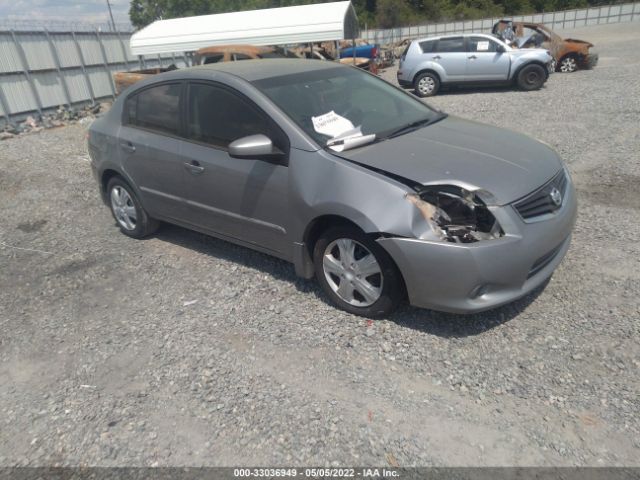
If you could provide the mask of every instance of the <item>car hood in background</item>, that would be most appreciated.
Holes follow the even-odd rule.
[[[569,38],[564,39],[565,42],[569,42],[579,44],[584,44],[588,46],[588,47],[592,47],[595,46],[591,43],[586,41],[575,39]]]
[[[552,178],[562,165],[558,155],[550,148],[533,138],[508,130],[450,116],[438,122],[404,135],[360,148],[341,152],[339,156],[422,184],[467,184],[490,192],[498,205],[507,204],[528,194]]]

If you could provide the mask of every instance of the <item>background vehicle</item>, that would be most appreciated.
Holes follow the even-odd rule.
[[[555,64],[555,70],[568,73],[575,71],[579,68],[589,69],[594,67],[598,61],[598,54],[590,50],[594,45],[586,41],[573,39],[564,39],[543,24],[516,22],[508,20],[501,20],[493,26],[492,33],[507,42],[511,42],[519,48],[543,48],[549,50],[554,58]]]
[[[280,58],[299,58],[294,53],[279,47],[244,45],[225,45],[221,46],[211,47],[201,49],[196,52],[193,59],[193,65],[199,65],[222,62],[255,59]],[[164,68],[158,68],[128,71],[124,72],[115,72],[113,76],[117,94],[119,94],[131,85],[148,77],[176,69],[175,65]]]
[[[442,85],[460,84],[464,85],[491,84],[515,84],[525,90],[533,90],[541,88],[548,78],[553,58],[548,51],[540,49],[517,50],[490,35],[476,34],[449,36],[433,37],[411,42],[400,60],[397,78],[401,86],[414,88],[417,95],[424,97],[435,95]]]
[[[244,45],[224,45],[219,46],[204,48],[197,51],[194,57],[194,65],[199,65],[222,62],[255,59],[280,58],[298,58],[295,54],[280,47]]]
[[[152,233],[163,220],[241,244],[292,262],[299,276],[316,279],[333,302],[345,311],[370,317],[388,314],[406,295],[412,305],[462,313],[485,310],[512,301],[545,282],[568,250],[576,211],[575,191],[560,158],[552,149],[524,135],[449,116],[367,72],[329,62],[277,59],[270,61],[229,62],[170,72],[138,83],[117,99],[110,111],[91,125],[88,138],[92,169],[120,230],[137,239]]]

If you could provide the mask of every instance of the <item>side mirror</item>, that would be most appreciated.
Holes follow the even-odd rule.
[[[496,48],[497,53],[505,53],[506,51],[505,47],[502,45],[497,45],[497,50]]]
[[[229,156],[236,158],[249,158],[272,157],[282,155],[282,152],[274,146],[270,138],[262,134],[257,134],[240,138],[230,143],[228,147]]]

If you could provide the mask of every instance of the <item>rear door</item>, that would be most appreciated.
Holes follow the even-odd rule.
[[[232,158],[228,153],[228,144],[247,135],[266,134],[281,151],[288,152],[289,148],[288,138],[267,115],[248,98],[227,86],[210,82],[194,82],[189,84],[186,103],[187,137],[180,145],[180,153],[184,166],[188,208],[187,219],[191,224],[279,253],[286,252],[286,221],[288,217],[288,168],[285,161],[274,161]]]
[[[427,53],[428,57],[437,62],[442,66],[446,73],[448,82],[457,82],[465,80],[467,59],[467,54],[465,48],[464,36],[456,36],[454,37],[443,37],[438,40],[434,46],[432,53]]]
[[[466,75],[468,81],[499,81],[508,79],[510,66],[510,58],[508,53],[498,51],[498,43],[488,38],[479,36],[469,36],[467,42],[467,50],[468,58]]]
[[[168,218],[180,219],[185,209],[183,167],[178,154],[178,136],[180,132],[180,107],[184,85],[181,81],[154,85],[133,93],[126,99],[122,124],[119,134],[119,146],[123,169],[139,190],[144,207],[150,214]]]

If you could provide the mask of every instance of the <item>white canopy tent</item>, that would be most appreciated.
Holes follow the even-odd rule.
[[[257,10],[180,18],[156,21],[131,36],[130,47],[132,55],[161,54],[175,52],[191,52],[205,47],[232,44],[272,45],[295,44],[356,38],[359,34],[357,17],[351,1],[336,2]]]

